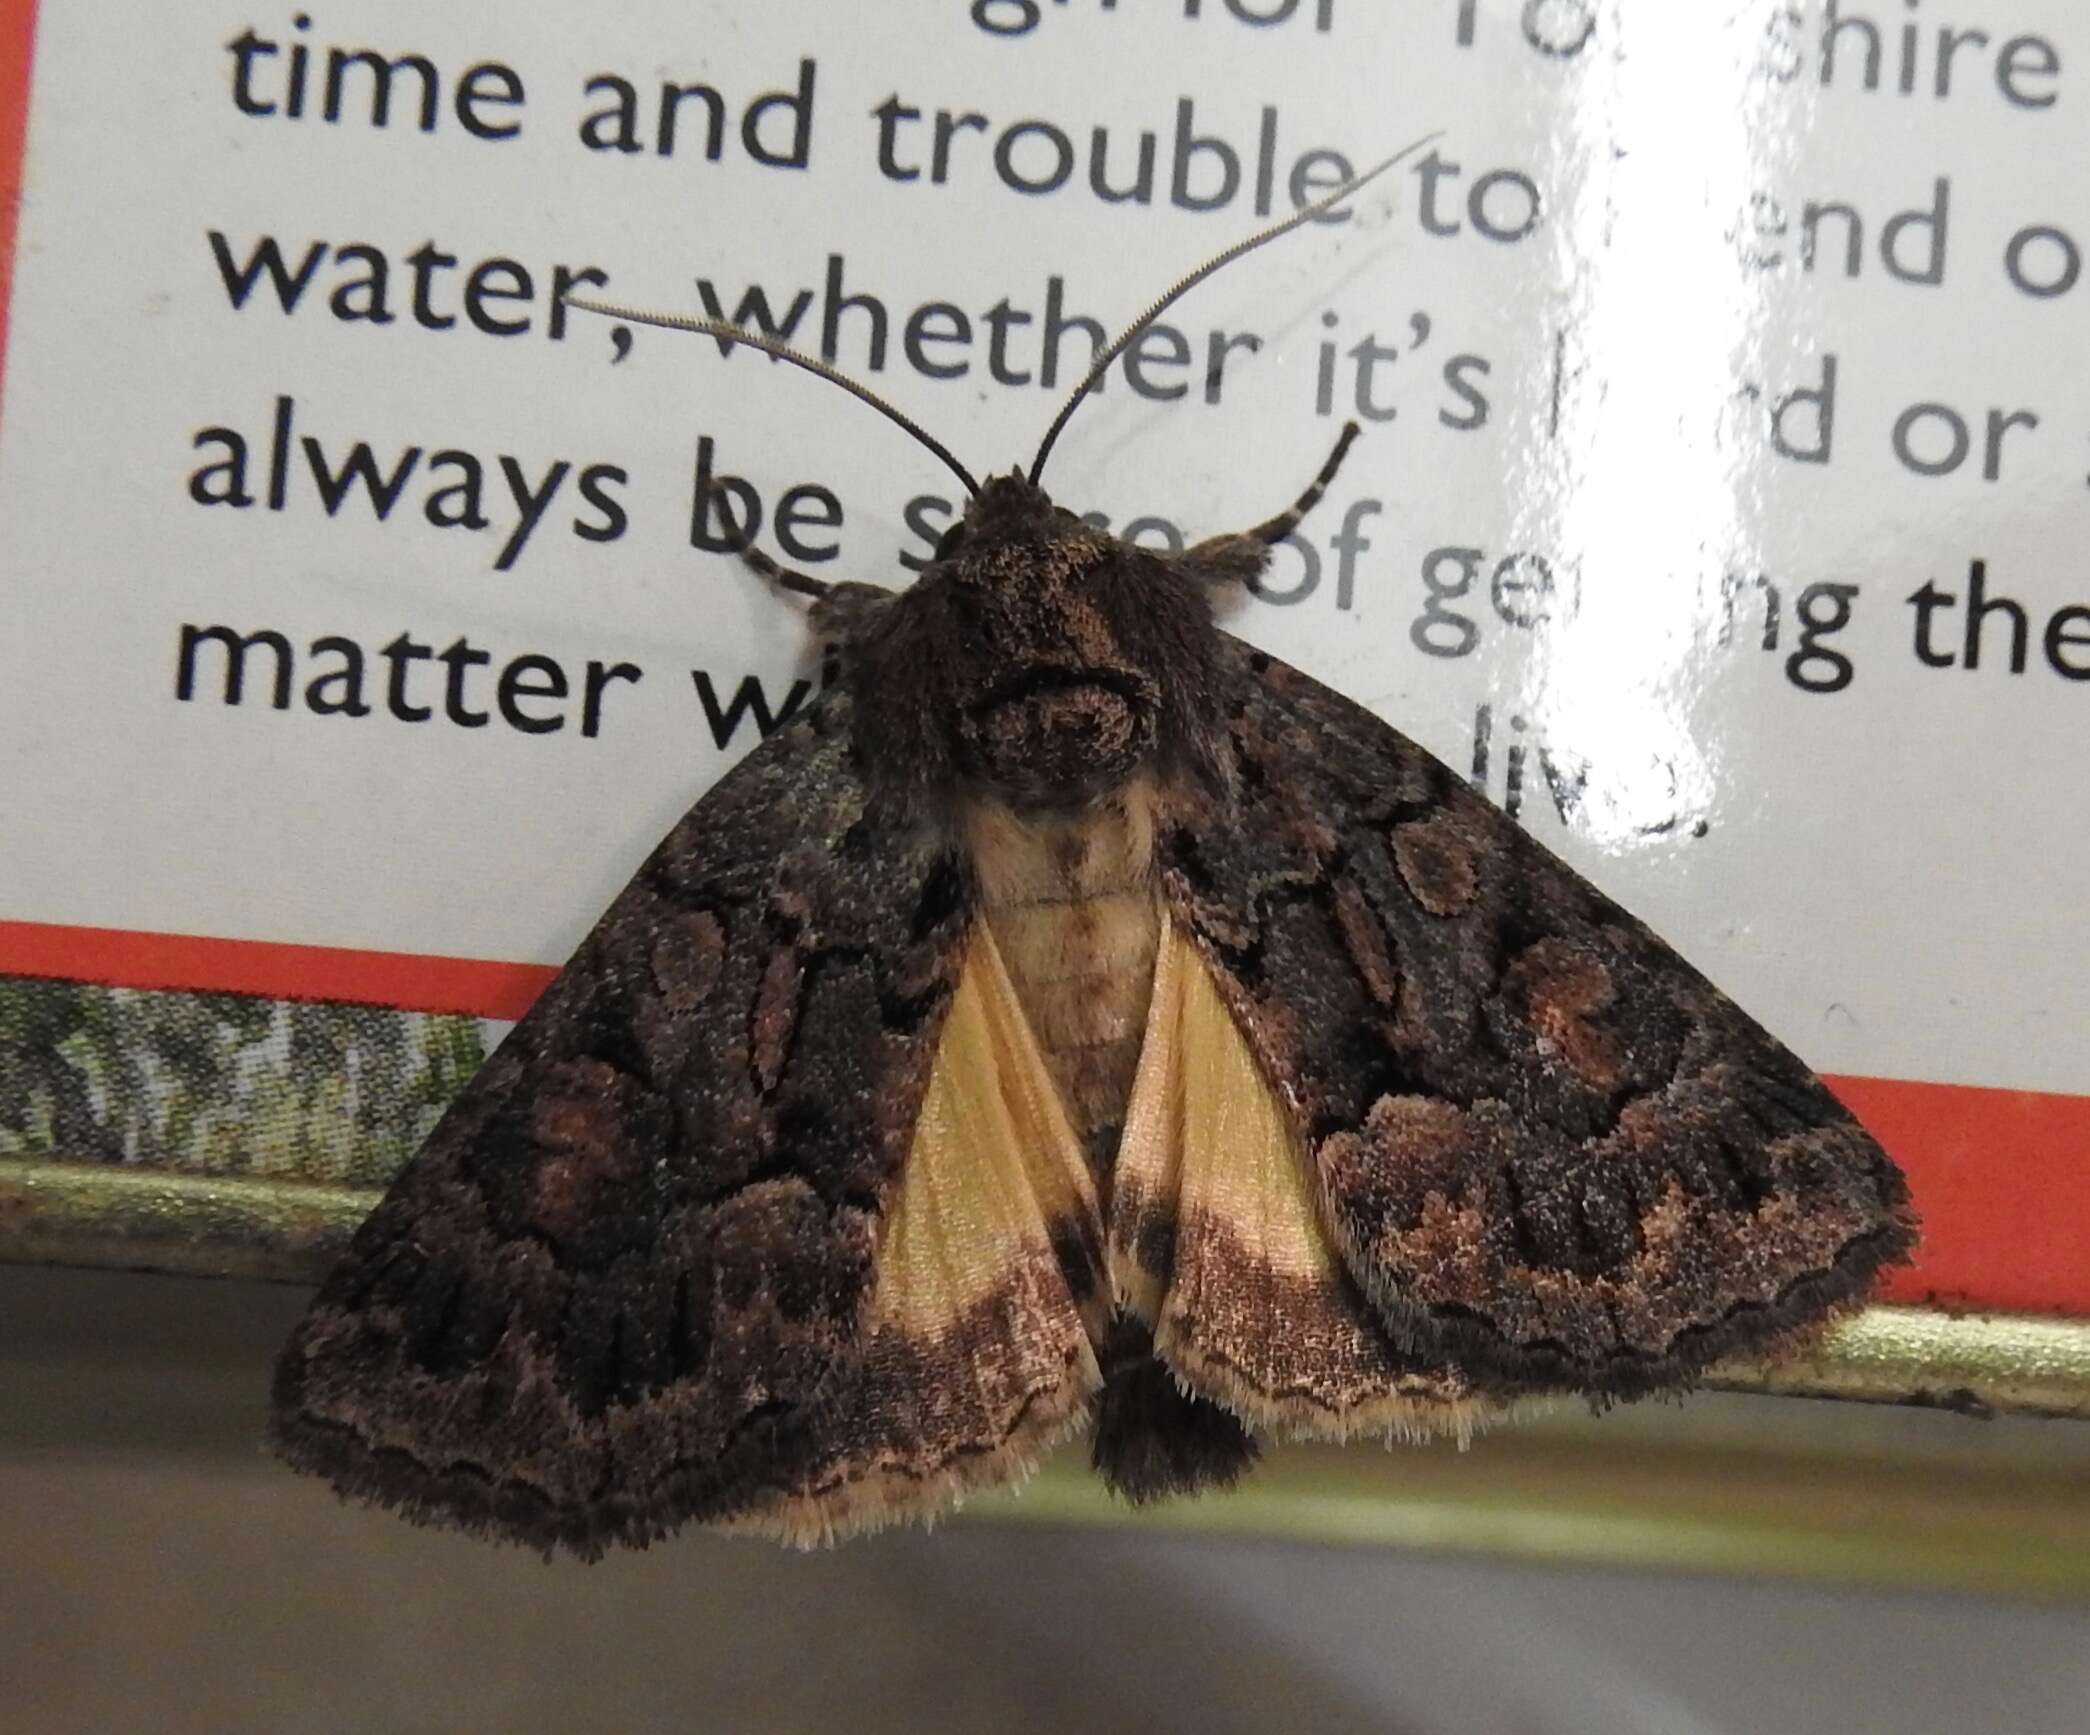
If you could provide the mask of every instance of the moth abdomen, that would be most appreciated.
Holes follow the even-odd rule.
[[[1112,1491],[1135,1505],[1234,1484],[1253,1466],[1260,1453],[1256,1439],[1237,1416],[1209,1399],[1187,1392],[1170,1369],[1156,1356],[1152,1332],[1141,1322],[1120,1315],[1103,1352],[1104,1386],[1098,1401],[1090,1461]]]

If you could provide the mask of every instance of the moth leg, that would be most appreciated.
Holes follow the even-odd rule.
[[[1314,480],[1302,493],[1292,506],[1244,534],[1266,546],[1273,545],[1291,532],[1322,498],[1344,460],[1348,451],[1361,432],[1359,424],[1353,419],[1345,424],[1332,451]]]
[[[824,600],[835,588],[832,583],[780,564],[754,545],[750,544],[740,551],[742,560],[763,577],[784,590]]]
[[[1245,583],[1260,575],[1268,561],[1270,547],[1292,532],[1323,496],[1361,430],[1357,421],[1347,421],[1332,451],[1314,480],[1290,507],[1249,530],[1208,538],[1189,549],[1183,558],[1196,576],[1210,583]]]
[[[832,636],[845,636],[852,620],[860,620],[865,609],[883,603],[892,595],[885,587],[853,580],[827,581],[782,565],[753,546],[740,550],[745,563],[781,589],[814,598],[815,606],[810,612],[814,630]]]

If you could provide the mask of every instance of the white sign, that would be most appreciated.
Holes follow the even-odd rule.
[[[1827,1071],[2090,1092],[2083,902],[2090,695],[2090,380],[2083,375],[2090,19],[2058,0],[1849,5],[1310,0],[1074,0],[500,9],[342,3],[302,14],[44,1],[38,31],[0,431],[1,920],[545,964],[562,959],[661,831],[819,677],[794,610],[725,554],[717,498],[759,503],[764,547],[809,571],[903,584],[955,507],[957,486],[930,456],[841,394],[755,354],[563,309],[566,290],[762,323],[889,394],[981,471],[1024,460],[1099,341],[1202,259],[1426,131],[1443,135],[1353,202],[1196,289],[1129,353],[1058,445],[1046,486],[1149,542],[1246,526],[1292,499],[1352,415],[1367,437],[1233,629],[1367,703],[1480,783]]]

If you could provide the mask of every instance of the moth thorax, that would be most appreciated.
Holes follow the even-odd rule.
[[[1113,672],[1065,666],[1036,666],[998,687],[966,715],[961,732],[975,771],[982,781],[1020,800],[1047,801],[1084,796],[1130,777],[1154,748],[1154,715],[1133,683]]]

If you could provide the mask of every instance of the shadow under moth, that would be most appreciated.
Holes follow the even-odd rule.
[[[1173,555],[1118,540],[1051,502],[1037,482],[1060,428],[1125,345],[1195,281],[1356,192],[1369,174],[1192,272],[1100,355],[1028,467],[982,483],[903,415],[816,360],[726,325],[594,308],[741,340],[838,382],[912,432],[964,479],[971,501],[915,584],[900,593],[750,562],[810,605],[840,678],[712,788],[662,842],[363,1224],[279,1361],[269,1433],[284,1458],[405,1515],[589,1557],[701,1520],[809,1544],[943,1510],[970,1489],[1021,1477],[1061,1437],[1089,1429],[1095,1468],[1134,1501],[1233,1481],[1266,1436],[1464,1437],[1530,1399],[1572,1392],[1599,1404],[1684,1387],[1718,1356],[1785,1349],[1864,1293],[1915,1241],[1904,1179],[1819,1079],[1670,948],[1386,722],[1214,625],[1213,599],[1250,581],[1324,491],[1357,428],[1289,511]]]

